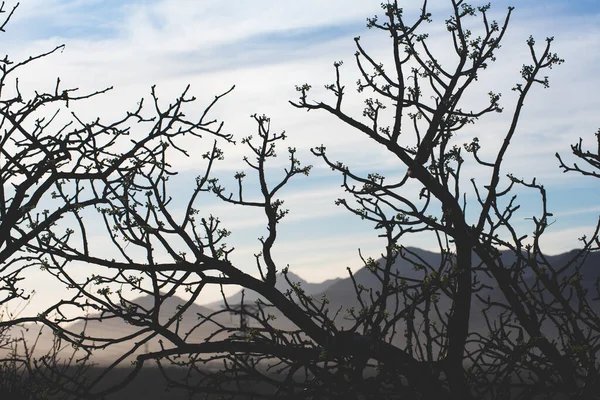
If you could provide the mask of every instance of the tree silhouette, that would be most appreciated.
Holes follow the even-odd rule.
[[[68,110],[74,104],[108,92],[111,88],[78,95],[77,89],[62,88],[60,78],[51,84],[49,92],[39,88],[32,93],[20,90],[19,75],[24,67],[63,50],[64,45],[60,45],[47,52],[15,62],[7,55],[0,62],[0,345],[2,363],[0,370],[0,383],[5,389],[15,386],[15,376],[22,377],[23,384],[15,389],[24,390],[20,395],[49,395],[56,390],[78,397],[82,391],[80,375],[86,368],[74,368],[74,357],[64,357],[65,345],[87,351],[87,355],[78,355],[78,364],[86,360],[92,347],[81,345],[85,329],[74,335],[65,334],[62,325],[86,318],[73,316],[67,309],[81,308],[84,315],[94,309],[94,304],[86,301],[83,292],[70,298],[67,291],[63,300],[34,315],[28,315],[25,306],[35,291],[26,285],[28,271],[42,269],[55,276],[68,287],[76,287],[69,275],[60,273],[71,260],[68,251],[73,242],[78,242],[88,262],[93,262],[88,235],[94,227],[83,223],[90,210],[95,213],[119,195],[118,190],[127,189],[129,180],[138,174],[152,174],[159,169],[164,176],[169,174],[165,160],[169,148],[186,154],[174,144],[174,140],[185,135],[199,135],[202,131],[229,141],[228,135],[220,133],[221,127],[206,119],[208,111],[224,94],[216,97],[197,120],[188,120],[182,112],[186,104],[195,100],[185,92],[165,109],[160,106],[154,88],[151,93],[152,106],[147,114],[143,100],[131,111],[124,111],[121,119],[115,121],[93,120],[87,122]],[[25,323],[38,323],[51,330],[56,335],[52,346],[46,354],[31,354],[35,344],[25,342],[16,328]],[[7,14],[0,26],[2,33],[19,5],[7,11],[2,1],[0,13]],[[103,279],[89,273],[85,278],[90,282]],[[61,249],[51,249],[57,243]],[[140,127],[147,128],[140,135]],[[135,202],[126,206],[136,207]]]
[[[359,96],[364,96],[364,110],[346,110],[342,62],[334,63],[335,81],[325,87],[332,97],[331,102],[311,101],[309,83],[297,87],[300,98],[291,105],[307,111],[326,112],[381,145],[397,162],[398,175],[364,174],[329,157],[324,145],[313,148],[312,153],[340,175],[347,196],[336,201],[354,215],[370,222],[387,243],[380,259],[361,258],[375,283],[369,286],[350,273],[356,297],[344,303],[306,295],[300,285],[288,280],[290,290],[282,293],[274,284],[288,273],[273,257],[278,225],[288,213],[279,192],[292,180],[311,171],[296,158],[296,148],[287,148],[288,164],[278,176],[268,168],[286,134],[272,132],[269,117],[254,114],[257,134],[240,140],[248,152],[245,171],[235,172],[235,190],[228,189],[216,176],[214,165],[223,160],[222,142],[233,143],[233,136],[222,132],[223,124],[206,117],[223,95],[215,97],[195,121],[184,116],[193,98],[186,93],[165,107],[152,89],[153,117],[143,116],[141,105],[117,123],[85,122],[79,120],[47,135],[50,120],[38,120],[31,131],[21,128],[38,103],[75,100],[70,90],[40,96],[13,112],[23,101],[20,95],[5,101],[2,115],[16,137],[10,150],[3,144],[3,182],[15,181],[15,191],[2,195],[2,232],[17,232],[0,249],[14,249],[11,257],[31,252],[11,265],[42,265],[46,272],[75,290],[72,296],[35,318],[60,333],[62,338],[92,353],[123,343],[131,344],[127,351],[76,395],[101,397],[130,383],[148,361],[155,361],[171,386],[231,398],[478,398],[531,398],[560,395],[590,399],[599,390],[598,353],[600,322],[593,299],[599,296],[598,284],[584,278],[597,260],[598,227],[579,249],[560,258],[546,256],[539,242],[551,221],[546,190],[539,182],[502,174],[503,161],[524,110],[524,101],[535,85],[550,86],[544,72],[563,62],[551,49],[552,37],[539,46],[531,36],[526,43],[532,59],[521,70],[521,79],[512,89],[517,95],[515,103],[500,106],[500,95],[490,90],[486,105],[470,110],[464,100],[493,61],[508,28],[512,7],[501,23],[487,19],[490,6],[473,7],[460,0],[451,0],[452,14],[445,22],[452,54],[435,57],[421,28],[432,21],[425,0],[415,23],[408,23],[396,0],[382,4],[384,17],[368,19],[368,26],[391,38],[392,65],[384,66],[355,37]],[[217,217],[204,213],[202,200],[211,195],[226,203],[263,210],[267,229],[254,260],[258,278],[230,262],[229,232]],[[226,303],[221,310],[196,314],[192,323],[188,312],[207,285],[238,285],[261,296],[253,307]],[[477,138],[463,145],[459,133],[492,113],[510,111],[503,141],[491,159],[480,152],[486,140]],[[175,172],[168,159],[200,154],[204,165],[184,203],[176,199],[171,182]],[[512,221],[519,207],[513,189],[520,186],[539,193],[541,213],[532,217],[533,231],[530,236],[516,230]],[[122,319],[131,329],[108,338],[79,331],[78,321],[91,325]],[[435,258],[401,245],[405,236],[417,233],[428,235],[441,251]],[[564,170],[597,176],[598,155],[582,149],[581,142],[571,150],[593,170],[560,164]],[[129,375],[113,388],[100,388],[109,372],[132,356],[137,358]],[[111,246],[95,247],[89,227],[100,215]],[[486,174],[485,181],[465,180],[463,166],[470,164]],[[39,211],[43,195],[60,204],[46,213]],[[177,294],[185,300],[174,309],[167,304]],[[209,138],[213,145],[204,153],[195,150]],[[71,317],[65,310],[75,308],[88,314]],[[2,271],[7,286],[19,282]],[[138,136],[126,124],[139,121]],[[166,365],[188,371],[175,376]],[[93,268],[94,274],[79,274],[80,268]],[[184,135],[195,137],[194,145],[183,141]],[[478,34],[470,27],[479,19]],[[229,316],[240,316],[238,325]]]

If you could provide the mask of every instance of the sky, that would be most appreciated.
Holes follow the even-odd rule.
[[[275,251],[276,261],[312,283],[346,275],[346,266],[354,270],[362,266],[357,250],[376,259],[384,247],[372,225],[351,215],[333,203],[342,195],[341,178],[308,152],[311,147],[325,144],[331,157],[364,172],[376,172],[393,177],[405,172],[385,151],[324,113],[308,112],[291,107],[287,100],[297,100],[295,86],[306,82],[319,89],[334,79],[333,61],[345,60],[341,77],[350,90],[358,77],[354,62],[354,37],[359,35],[370,54],[385,61],[392,50],[384,34],[365,29],[366,18],[381,13],[380,0],[307,0],[291,2],[268,0],[200,0],[23,0],[2,37],[3,51],[13,59],[22,59],[65,43],[65,49],[26,68],[21,79],[22,90],[52,89],[58,76],[66,87],[77,87],[84,92],[115,86],[111,93],[74,108],[83,117],[117,118],[144,97],[148,98],[153,84],[162,100],[176,97],[190,83],[192,94],[198,97],[198,112],[216,96],[236,84],[236,89],[220,102],[214,113],[238,139],[256,131],[250,114],[266,114],[272,118],[272,129],[289,134],[285,145],[296,147],[303,163],[314,165],[310,178],[298,177],[281,194],[290,213],[282,222]],[[591,233],[600,213],[600,182],[560,171],[554,153],[559,152],[569,161],[569,145],[583,137],[591,146],[600,123],[600,3],[594,0],[512,0],[493,0],[491,15],[500,21],[509,5],[517,6],[497,61],[480,80],[481,95],[491,90],[502,93],[507,112],[479,122],[476,129],[465,133],[459,140],[466,143],[474,134],[480,138],[484,154],[493,155],[506,130],[515,96],[510,89],[518,81],[521,64],[528,62],[527,38],[532,34],[541,44],[544,38],[554,36],[553,48],[566,63],[550,71],[550,89],[536,88],[526,102],[518,132],[507,155],[503,171],[528,180],[535,177],[547,187],[549,207],[555,218],[543,242],[551,255],[577,248],[579,237]],[[244,209],[227,207],[207,199],[206,210],[220,215],[225,226],[233,232],[229,242],[235,249],[231,259],[244,271],[255,274],[253,253],[258,251],[257,237],[265,235],[265,221],[260,214]],[[450,12],[447,0],[429,1],[433,22],[427,26],[432,46],[443,51],[448,37],[443,24]],[[181,173],[173,181],[173,191],[185,194],[202,168],[195,156],[172,160]],[[533,192],[519,189],[516,193],[522,208],[515,226],[526,235],[533,229],[530,217],[539,211],[539,197]],[[242,165],[243,147],[226,148],[226,161],[217,168],[217,174],[225,183]],[[46,283],[42,274],[33,274],[31,281],[40,288],[30,307],[35,308],[57,297],[57,287]],[[401,244],[433,250],[430,238],[413,237]],[[348,111],[359,117],[362,110],[359,95],[349,95]],[[403,2],[407,15],[414,15],[421,5],[412,0]],[[465,178],[486,179],[479,169],[465,169]],[[208,292],[199,302],[210,303],[219,296],[217,291]],[[315,99],[332,101],[321,90],[315,89]],[[479,101],[476,94],[467,101]]]

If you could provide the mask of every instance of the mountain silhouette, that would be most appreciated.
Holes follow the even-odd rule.
[[[364,266],[353,274],[354,282],[350,277],[337,281],[321,293],[313,296],[317,301],[324,296],[328,299],[328,306],[330,314],[340,311],[336,322],[337,326],[346,329],[350,328],[354,323],[345,317],[353,306],[357,312],[361,308],[354,285],[364,287],[363,296],[366,305],[370,306],[368,290],[372,289],[373,297],[377,298],[382,286],[381,280]],[[557,271],[556,282],[571,279],[578,269],[581,286],[587,293],[586,297],[595,311],[600,313],[599,291],[600,279],[600,252],[588,252],[582,253],[576,249],[568,252],[553,256],[545,256],[545,261]],[[488,328],[485,317],[481,310],[487,307],[480,299],[506,303],[504,296],[494,278],[490,274],[476,270],[473,274],[480,288],[472,300],[470,323],[471,331],[475,331],[487,333]],[[391,272],[400,276],[407,281],[414,279],[423,280],[425,272],[414,267],[418,264],[426,263],[432,266],[439,266],[441,261],[441,254],[414,248],[407,248],[407,259],[399,257],[391,268]],[[499,256],[506,267],[512,266],[518,260],[513,251],[502,251]],[[524,269],[523,278],[524,282],[528,287],[532,287],[537,279],[535,273],[531,267]],[[437,306],[444,313],[450,312],[452,300],[445,296],[440,296]],[[497,308],[487,311],[488,318],[492,319],[496,318],[500,312]],[[556,327],[551,325],[543,331],[549,336],[556,335]],[[391,299],[386,306],[389,311],[394,310],[396,303]],[[473,253],[472,266],[478,265],[482,261]],[[567,296],[572,287],[567,285],[562,291],[563,295]],[[574,308],[578,301],[577,296],[573,296],[570,303]],[[548,292],[544,295],[548,303]],[[400,303],[400,310],[405,306]],[[405,329],[398,325],[398,329]]]
[[[287,275],[288,280],[293,284],[300,284],[306,295],[313,295],[321,293],[329,289],[333,285],[344,280],[343,278],[337,278],[331,279],[318,283],[310,283],[299,276],[288,270]],[[249,289],[244,289],[226,298],[229,305],[237,305],[241,303],[242,299],[242,291],[245,304],[254,304],[255,301],[260,298],[259,294]],[[290,287],[283,273],[279,273],[276,282],[275,287],[284,294]],[[224,304],[222,299],[219,300],[205,305],[205,306],[215,310],[220,309]]]
[[[364,287],[368,307],[369,289],[375,298],[381,290],[381,282],[375,274],[364,267],[353,273],[354,282],[350,277],[333,279],[318,283],[310,283],[289,271],[288,278],[292,284],[299,283],[307,295],[311,296],[317,304],[325,296],[329,302],[326,308],[330,316],[340,312],[334,322],[339,329],[349,329],[354,323],[346,317],[350,308],[360,309],[354,284]],[[239,316],[222,310],[222,300],[203,306],[192,303],[183,314],[181,320],[170,325],[169,330],[178,333],[181,337],[189,333],[185,340],[189,343],[198,343],[203,341],[217,330],[219,326],[239,327]],[[591,301],[598,297],[597,286],[600,279],[600,252],[589,252],[576,259],[577,250],[545,258],[560,273],[555,280],[572,279],[575,272],[579,268],[579,279],[595,311],[599,312],[598,301]],[[99,338],[110,338],[118,340],[139,331],[144,330],[144,326],[136,326],[135,321],[126,322],[120,318],[113,318],[107,316],[100,321],[79,321],[68,326],[69,330],[79,333],[85,330],[87,336]],[[408,281],[412,279],[423,280],[425,271],[414,267],[424,263],[438,267],[442,259],[440,254],[414,248],[407,248],[406,259],[399,257],[393,266],[392,271]],[[488,297],[495,301],[504,301],[504,297],[492,277],[480,271],[473,274],[483,287],[477,294],[484,298]],[[111,345],[95,352],[95,361],[102,363],[115,359],[132,348],[133,341],[126,341]],[[28,342],[38,339],[38,352],[42,352],[51,345],[53,336],[47,328],[42,335],[38,335],[38,329],[35,324],[27,324],[24,334]],[[160,305],[158,318],[161,323],[168,321],[187,300],[174,296],[165,299]],[[471,330],[485,332],[487,328],[485,318],[480,311],[485,305],[474,296],[471,313]],[[154,296],[143,296],[132,300],[141,318],[154,309]],[[277,329],[295,329],[294,325],[273,307],[267,311],[277,317],[272,323]],[[158,340],[162,338],[162,345],[166,348],[175,346],[164,338],[157,336],[136,351],[157,351],[161,345]],[[444,313],[450,310],[451,298],[440,296],[438,307]],[[501,260],[509,267],[516,259],[515,254],[511,252],[501,252]],[[246,289],[243,302],[250,305],[259,297],[257,293]],[[532,285],[537,279],[531,268],[527,268],[524,277],[525,284]],[[283,292],[289,289],[289,285],[283,276],[279,273],[276,287]],[[241,302],[242,294],[239,292],[227,298],[229,304],[234,307]],[[212,314],[213,322],[199,323],[207,316]],[[393,312],[395,304],[390,301],[387,308]],[[402,334],[398,334],[397,344],[401,346]],[[479,259],[474,255],[472,265],[477,265]],[[399,321],[397,329],[402,333],[404,328]],[[225,338],[230,332],[223,332],[219,337]],[[550,328],[547,334],[552,336],[554,329]],[[566,286],[562,293],[567,293],[570,287]],[[494,318],[494,311],[487,314]],[[575,304],[577,299],[573,299],[570,303]]]

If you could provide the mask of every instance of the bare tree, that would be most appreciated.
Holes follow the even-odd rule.
[[[540,239],[550,222],[551,213],[547,209],[545,188],[535,180],[527,181],[510,175],[504,183],[500,176],[503,159],[514,135],[526,96],[534,85],[550,86],[547,77],[541,78],[543,71],[563,62],[550,48],[552,37],[539,52],[532,37],[527,41],[532,60],[520,70],[523,80],[512,88],[519,94],[503,143],[494,159],[486,160],[479,155],[481,144],[477,138],[460,148],[456,144],[455,135],[468,124],[473,124],[490,112],[502,112],[499,94],[490,92],[489,106],[467,111],[461,107],[461,100],[495,56],[508,25],[512,7],[501,24],[487,20],[489,5],[475,8],[461,1],[452,1],[454,13],[445,23],[455,49],[455,63],[448,67],[437,60],[427,45],[427,35],[418,33],[419,26],[431,20],[425,4],[416,24],[406,25],[397,2],[385,4],[386,18],[382,23],[376,18],[369,20],[369,27],[387,31],[392,38],[394,63],[389,71],[370,57],[357,38],[357,63],[363,77],[358,83],[359,92],[372,91],[374,97],[365,99],[366,123],[351,117],[343,108],[344,89],[340,76],[341,63],[335,63],[336,81],[326,87],[337,98],[333,105],[308,100],[309,84],[298,87],[301,97],[296,107],[327,111],[383,146],[408,168],[406,177],[388,183],[378,174],[361,176],[342,163],[330,161],[323,147],[314,149],[314,153],[343,175],[345,188],[354,198],[354,206],[340,198],[339,203],[358,216],[372,220],[389,242],[381,262],[374,266],[382,278],[380,295],[369,309],[366,326],[380,327],[390,306],[390,292],[395,292],[393,265],[405,252],[399,245],[403,235],[421,231],[432,232],[445,259],[439,266],[425,266],[424,279],[416,285],[420,298],[412,295],[399,315],[408,314],[412,320],[417,313],[424,326],[424,339],[417,338],[418,330],[409,326],[408,351],[417,351],[417,359],[437,374],[444,373],[448,390],[453,398],[469,398],[472,394],[497,396],[510,389],[511,380],[531,385],[519,395],[525,398],[540,393],[590,394],[597,388],[597,360],[598,319],[580,282],[580,268],[589,253],[591,241],[585,241],[583,250],[561,265],[552,265],[540,248]],[[518,207],[510,196],[513,185],[520,185],[539,191],[542,207],[541,215],[532,217],[535,225],[532,241],[525,245],[526,236],[513,229],[511,219]],[[483,186],[471,179],[478,217],[474,220],[466,217],[466,189],[462,188],[460,179],[464,150],[470,154],[480,169],[489,171],[489,179]],[[473,331],[469,323],[475,300],[484,306],[483,311],[489,329],[487,333]],[[482,16],[483,32],[476,38],[464,21],[478,13]],[[418,179],[422,186],[417,196],[399,192],[411,177]],[[485,297],[487,276],[503,295],[498,300]],[[393,104],[394,125],[386,125],[381,117],[388,101]],[[441,311],[436,305],[445,295],[451,303],[450,309]],[[581,153],[581,146],[572,148],[576,154],[593,164],[593,155]],[[508,264],[501,250],[511,251],[513,261]],[[432,320],[441,320],[442,328],[431,327]]]
[[[600,168],[600,128],[595,134],[596,137],[597,147],[595,152],[583,149],[583,141],[580,137],[579,142],[571,146],[572,153],[584,162],[586,167],[582,168],[576,164],[569,166],[565,164],[558,153],[556,155],[560,163],[560,167],[565,173],[573,171],[578,172],[586,176],[599,177],[598,171]],[[587,169],[591,167],[591,170]]]
[[[290,180],[311,171],[296,158],[296,149],[288,148],[289,164],[278,176],[268,167],[286,133],[274,133],[267,116],[253,115],[258,133],[240,140],[248,148],[247,170],[235,173],[235,190],[229,190],[214,176],[214,166],[223,159],[222,142],[232,142],[232,136],[222,133],[222,124],[206,118],[219,96],[193,122],[183,112],[192,100],[186,93],[165,107],[152,90],[154,117],[143,116],[141,106],[113,125],[77,120],[47,135],[50,119],[40,120],[28,131],[22,121],[40,101],[75,100],[70,90],[44,96],[16,110],[22,97],[6,102],[5,123],[11,123],[14,149],[3,150],[3,183],[12,179],[17,186],[3,200],[2,229],[18,233],[3,246],[31,252],[27,257],[6,265],[38,265],[76,291],[69,299],[52,306],[40,319],[67,340],[91,352],[129,343],[128,350],[77,395],[99,397],[128,384],[148,361],[155,360],[172,386],[229,398],[522,398],[558,395],[588,398],[598,391],[598,354],[600,323],[592,298],[598,295],[598,284],[589,286],[584,278],[598,235],[598,228],[579,250],[562,259],[545,256],[539,240],[551,222],[544,187],[534,179],[502,175],[503,160],[517,129],[524,101],[535,85],[550,86],[544,72],[563,61],[551,51],[551,37],[540,47],[531,36],[526,43],[532,59],[521,70],[522,80],[512,88],[518,95],[514,105],[500,107],[500,95],[490,91],[488,103],[478,109],[466,109],[463,101],[495,58],[511,18],[511,7],[501,23],[488,19],[489,5],[475,8],[460,0],[451,0],[452,14],[445,22],[453,52],[441,61],[432,52],[422,27],[433,20],[425,2],[414,23],[407,23],[397,0],[383,4],[384,18],[370,18],[367,25],[391,38],[392,66],[385,66],[373,58],[356,37],[359,95],[365,95],[365,109],[356,117],[344,107],[345,89],[340,62],[335,62],[335,81],[325,87],[333,96],[332,102],[310,101],[308,83],[297,87],[300,98],[291,105],[309,111],[325,111],[384,147],[397,161],[401,176],[361,175],[352,166],[330,159],[323,145],[311,151],[341,176],[347,196],[336,201],[352,214],[369,221],[387,242],[380,259],[362,257],[376,284],[367,287],[351,274],[356,297],[348,308],[327,298],[308,297],[300,286],[288,280],[291,289],[284,293],[275,288],[276,279],[287,279],[286,270],[273,257],[278,225],[287,215],[280,193]],[[257,278],[232,264],[229,256],[234,249],[225,243],[230,233],[217,217],[204,213],[202,200],[213,195],[225,202],[264,211],[267,231],[254,258]],[[201,157],[205,164],[184,204],[174,205],[170,157],[198,155],[177,142],[185,135],[195,135],[200,147],[202,132],[215,141]],[[461,145],[460,131],[491,114],[511,108],[502,145],[490,160],[481,155],[482,138]],[[220,311],[189,314],[206,285],[235,285],[257,292],[264,299],[252,304],[225,304]],[[519,207],[512,192],[517,185],[539,192],[542,213],[532,217],[534,228],[531,237],[515,229],[512,220]],[[440,256],[434,259],[401,245],[405,234],[427,233],[439,247]],[[80,331],[81,322],[90,325],[124,320],[131,329],[108,338]],[[105,391],[100,384],[111,370],[136,355],[135,369],[118,386]],[[111,247],[95,248],[87,226],[102,219]],[[460,180],[467,160],[488,174],[486,182]],[[118,143],[130,132],[125,126],[132,119],[148,130],[130,142],[124,152]],[[43,194],[61,204],[45,214],[38,211]],[[581,144],[573,148],[575,154],[597,168],[597,156],[581,149]],[[174,310],[167,305],[175,294],[186,298]],[[71,307],[88,313],[71,318],[65,310]],[[175,376],[167,366],[181,367],[187,373]],[[466,27],[480,19],[479,34]],[[77,273],[93,266],[94,275]],[[473,200],[467,216],[467,192]],[[47,318],[51,310],[59,317]]]
[[[0,62],[0,350],[0,383],[13,387],[16,383],[15,376],[22,376],[23,384],[19,389],[27,390],[31,397],[43,393],[78,397],[84,389],[81,385],[86,368],[74,368],[86,361],[89,355],[89,347],[79,345],[81,338],[64,334],[61,324],[75,321],[70,316],[93,311],[94,304],[86,300],[79,302],[83,296],[74,289],[72,298],[67,290],[62,300],[33,315],[26,306],[35,291],[26,283],[29,271],[42,269],[56,276],[69,288],[77,288],[67,276],[54,273],[53,266],[56,261],[51,247],[58,242],[66,249],[76,241],[89,256],[88,234],[95,227],[83,224],[83,217],[109,204],[136,174],[151,174],[160,169],[164,181],[169,174],[165,158],[172,147],[175,152],[187,153],[175,145],[176,138],[205,133],[228,140],[229,136],[220,132],[221,127],[207,117],[209,110],[224,94],[216,97],[195,120],[188,120],[183,113],[186,105],[196,99],[187,94],[189,87],[165,109],[161,108],[153,88],[151,94],[151,107],[147,113],[143,100],[116,121],[104,121],[99,117],[91,121],[85,121],[69,110],[74,104],[108,92],[110,88],[80,95],[77,89],[62,88],[60,78],[50,85],[49,91],[38,88],[32,93],[21,89],[19,78],[24,67],[63,50],[65,45],[60,45],[47,52],[15,62],[7,54]],[[32,324],[45,327],[55,336],[49,349],[34,354],[35,344],[26,342],[17,328],[28,323],[26,330],[35,329]],[[0,12],[7,14],[0,26],[2,33],[19,5],[6,10],[2,1]],[[64,354],[71,348],[84,350],[88,354]],[[88,281],[96,281],[91,270],[87,277]],[[38,388],[24,387],[35,381]],[[68,254],[61,249],[58,254]]]

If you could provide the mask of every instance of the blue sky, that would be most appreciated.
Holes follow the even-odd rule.
[[[24,0],[3,37],[4,51],[14,59],[23,58],[65,43],[67,49],[27,69],[22,79],[23,90],[44,87],[52,89],[58,75],[66,85],[89,90],[115,85],[113,92],[77,110],[85,117],[103,116],[111,118],[134,106],[140,97],[148,96],[150,86],[156,84],[162,99],[177,95],[189,83],[202,105],[235,83],[237,88],[214,112],[239,139],[256,129],[249,115],[262,112],[272,117],[273,129],[288,131],[288,145],[297,147],[303,162],[316,166],[310,178],[299,178],[284,191],[284,197],[291,213],[282,224],[277,251],[278,262],[312,282],[345,275],[345,267],[359,268],[358,249],[375,258],[383,250],[372,226],[345,213],[332,203],[343,194],[339,178],[308,153],[310,147],[324,143],[331,151],[331,156],[364,171],[393,175],[400,173],[397,164],[382,150],[326,115],[294,110],[286,101],[297,98],[294,85],[309,82],[316,88],[333,80],[332,62],[344,59],[343,77],[349,89],[356,80],[353,37],[360,35],[374,56],[389,57],[388,39],[364,28],[366,18],[380,13],[379,0],[306,0],[301,2],[189,0],[148,1],[112,0]],[[477,131],[465,133],[465,139],[477,133],[487,151],[493,154],[510,114],[511,88],[518,79],[521,64],[528,61],[525,40],[532,33],[541,43],[546,36],[555,36],[555,49],[567,62],[550,73],[551,89],[536,88],[528,100],[516,139],[507,157],[505,171],[527,179],[537,176],[549,191],[549,204],[557,219],[546,236],[549,252],[555,254],[578,246],[577,238],[591,231],[600,213],[600,182],[561,173],[553,154],[558,151],[569,159],[569,145],[582,136],[592,145],[593,134],[600,126],[600,5],[596,0],[511,1],[492,1],[493,15],[500,19],[508,4],[517,6],[505,42],[488,76],[481,79],[482,94],[490,90],[503,92],[507,113],[479,123]],[[221,212],[226,226],[234,232],[230,241],[237,249],[232,259],[250,273],[254,265],[252,254],[258,250],[256,237],[264,235],[264,219],[244,209],[231,209],[206,199],[206,209]],[[430,1],[434,22],[428,26],[433,46],[445,43],[443,22],[449,14],[446,0]],[[523,210],[516,224],[525,234],[532,230],[528,219],[537,209],[540,200],[532,192],[518,191]],[[175,183],[183,189],[200,171],[194,159],[174,160],[182,172]],[[217,172],[224,180],[241,166],[242,148],[228,148],[226,161]],[[403,244],[432,249],[426,238],[417,237]],[[410,0],[405,7],[408,14],[416,11],[418,2]],[[466,176],[484,179],[479,170],[465,170]],[[360,97],[348,102],[360,116]],[[214,301],[209,294],[202,302]]]

